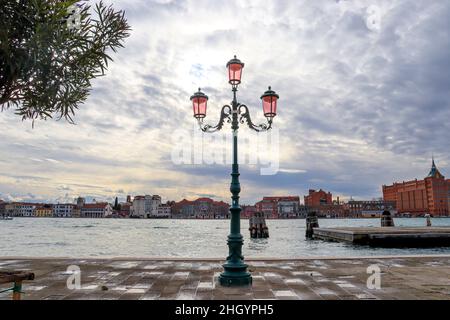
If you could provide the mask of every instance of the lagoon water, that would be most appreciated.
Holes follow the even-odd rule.
[[[124,257],[155,257],[222,258],[227,255],[226,237],[229,231],[229,220],[171,220],[147,219],[143,220],[129,219],[81,219],[59,218],[16,218],[10,221],[0,220],[0,256],[97,257],[107,256]],[[305,239],[305,219],[293,220],[267,220],[271,238],[265,239],[249,239],[248,220],[241,220],[242,233],[244,237],[243,253],[245,257],[268,257],[291,258],[313,256],[359,256],[384,255],[450,254],[450,248],[410,249],[397,249],[375,248]],[[319,225],[323,227],[346,226],[379,226],[380,219],[319,219]],[[396,226],[425,226],[425,218],[395,218]],[[450,226],[450,218],[433,218],[433,226]]]

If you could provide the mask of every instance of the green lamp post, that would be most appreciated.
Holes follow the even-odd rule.
[[[251,275],[247,270],[248,265],[244,263],[244,258],[242,254],[243,237],[240,232],[240,216],[241,208],[239,204],[239,194],[241,190],[239,180],[238,151],[238,135],[239,123],[243,124],[245,123],[253,130],[258,132],[270,130],[272,126],[273,119],[276,115],[277,101],[280,97],[270,88],[261,96],[264,115],[268,123],[256,125],[252,122],[247,105],[238,103],[236,98],[237,88],[241,81],[242,71],[244,64],[236,56],[227,63],[229,82],[232,86],[233,98],[231,105],[226,105],[222,107],[219,123],[214,126],[202,123],[206,115],[208,96],[203,93],[200,88],[195,94],[190,97],[193,105],[194,116],[197,120],[201,130],[208,133],[215,132],[221,130],[225,122],[231,123],[231,127],[233,136],[233,160],[231,176],[232,176],[230,188],[232,202],[230,209],[231,220],[230,221],[230,232],[227,243],[229,248],[229,254],[223,267],[224,271],[220,274],[219,279],[220,284],[226,286],[232,286],[249,285],[253,282]]]

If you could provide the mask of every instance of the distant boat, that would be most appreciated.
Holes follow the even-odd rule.
[[[13,220],[13,217],[7,216],[0,216],[0,220]]]

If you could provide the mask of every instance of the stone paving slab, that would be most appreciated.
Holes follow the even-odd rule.
[[[253,276],[253,285],[249,287],[223,287],[218,284],[218,277],[222,269],[220,259],[194,259],[96,258],[85,259],[63,258],[0,258],[0,271],[31,271],[35,273],[35,280],[24,282],[22,299],[29,300],[95,299],[134,300],[174,299],[183,300],[207,300],[211,299],[230,300],[276,299],[289,300],[330,300],[429,299],[450,300],[450,256],[405,256],[383,257],[284,259],[250,259],[246,261]],[[381,283],[380,289],[369,289],[367,285],[368,273],[367,268],[374,265],[379,266]],[[81,288],[68,289],[67,280],[74,277],[74,272],[69,270],[68,266],[79,266],[81,273]],[[11,300],[11,292],[0,293],[0,300]],[[6,284],[0,286],[0,291],[10,286]]]

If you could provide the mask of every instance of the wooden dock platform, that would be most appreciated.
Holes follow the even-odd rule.
[[[377,247],[446,247],[450,246],[450,227],[342,227],[338,228],[314,228],[313,234],[313,238],[329,241],[343,242],[360,245],[367,245]]]

